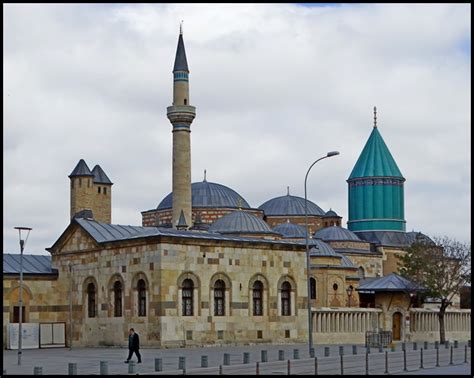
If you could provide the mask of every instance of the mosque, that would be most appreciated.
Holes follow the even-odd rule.
[[[254,208],[236,191],[222,184],[206,181],[191,183],[190,130],[197,111],[190,101],[190,80],[183,35],[180,31],[173,71],[173,102],[166,110],[173,134],[172,189],[153,209],[142,211],[142,226],[112,224],[112,181],[98,164],[91,170],[82,158],[70,175],[70,224],[48,250],[52,254],[39,261],[37,257],[26,255],[22,313],[24,323],[64,323],[64,341],[79,346],[124,346],[130,326],[138,331],[143,346],[164,347],[224,344],[302,342],[308,339],[308,306],[310,310],[314,343],[364,343],[366,331],[389,330],[394,341],[436,340],[436,310],[421,307],[415,297],[423,289],[398,275],[398,257],[413,242],[433,243],[428,237],[418,232],[406,232],[404,213],[404,178],[379,131],[375,116],[371,133],[347,180],[349,208],[347,228],[342,227],[342,216],[332,209],[324,210],[312,201],[307,201],[308,231],[305,226],[305,199],[289,194],[270,199]],[[4,255],[4,347],[8,327],[18,321],[18,258],[14,255]],[[447,337],[467,338],[471,311],[453,309],[447,316]],[[309,273],[307,269],[306,239],[308,233],[309,242]]]

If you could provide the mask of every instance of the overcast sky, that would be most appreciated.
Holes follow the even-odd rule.
[[[312,169],[308,179],[308,197],[326,211],[331,208],[341,215],[345,227],[348,215],[348,189],[346,181],[373,128],[373,106],[377,106],[378,127],[405,179],[405,214],[407,231],[416,230],[431,236],[444,235],[470,242],[471,169],[470,142],[471,104],[471,4],[378,4],[319,6],[288,4],[94,4],[62,5],[4,4],[4,85],[3,89],[4,185],[4,252],[19,253],[17,225],[33,227],[24,253],[49,254],[44,249],[53,245],[70,221],[69,175],[82,157],[91,169],[98,163],[114,183],[112,191],[112,224],[141,225],[141,211],[155,208],[171,190],[172,127],[166,116],[166,107],[172,104],[172,71],[181,19],[190,74],[190,104],[196,106],[196,117],[191,127],[192,182],[202,181],[205,168],[208,181],[220,183],[238,191],[253,208],[274,197],[285,195],[289,185],[291,194],[304,197],[304,178],[310,163],[334,149],[341,155],[321,161]]]

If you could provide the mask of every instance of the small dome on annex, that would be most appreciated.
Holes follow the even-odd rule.
[[[223,234],[269,234],[277,236],[281,236],[271,229],[265,221],[245,211],[237,210],[225,215],[214,222],[208,229],[209,232],[215,232]]]
[[[265,215],[272,216],[305,216],[305,199],[300,197],[291,195],[288,193],[287,195],[271,199],[262,204],[259,208],[264,211]],[[307,203],[307,211],[309,216],[324,216],[325,212],[316,204],[308,200]]]
[[[355,233],[345,228],[338,226],[330,226],[325,228],[324,228],[317,231],[313,234],[313,238],[318,239],[325,241],[362,241]]]
[[[274,229],[272,230],[280,234],[285,238],[291,238],[295,239],[302,238],[306,238],[306,232],[304,227],[290,222],[288,219],[287,221],[280,224],[272,228]]]
[[[324,217],[339,217],[339,216],[336,212],[331,209],[325,213]]]
[[[427,245],[435,245],[434,241],[429,237],[421,232],[412,231],[410,232],[406,232],[407,241],[409,245],[411,245],[416,242]]]
[[[336,257],[339,256],[334,250],[331,246],[321,240],[316,239],[312,239],[310,242],[310,256],[332,256]]]
[[[246,200],[234,190],[221,184],[205,181],[199,182],[191,183],[192,201],[192,207],[194,208],[198,207],[207,208],[244,208],[249,210],[250,206]],[[173,193],[169,193],[160,203],[157,208],[157,210],[172,209]]]

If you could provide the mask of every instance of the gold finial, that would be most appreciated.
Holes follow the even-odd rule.
[[[183,20],[181,20],[180,27],[180,32],[181,36],[183,33],[182,28],[183,24]]]
[[[375,105],[374,107],[374,128],[377,128],[377,118],[376,114],[377,114]]]
[[[203,182],[204,182],[208,181],[206,179],[206,169],[204,169],[204,178]]]
[[[290,195],[289,186],[287,186],[287,195],[289,196]]]

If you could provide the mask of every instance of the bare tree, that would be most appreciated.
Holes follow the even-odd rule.
[[[438,315],[440,328],[440,343],[445,344],[445,329],[444,318],[446,310],[452,303],[452,299],[456,294],[459,295],[462,287],[471,282],[471,269],[470,265],[471,257],[471,247],[470,243],[462,243],[446,236],[442,237],[435,237],[432,242],[422,239],[417,239],[410,247],[406,249],[406,254],[400,255],[399,268],[400,274],[427,289],[426,296],[438,299],[441,301]]]

